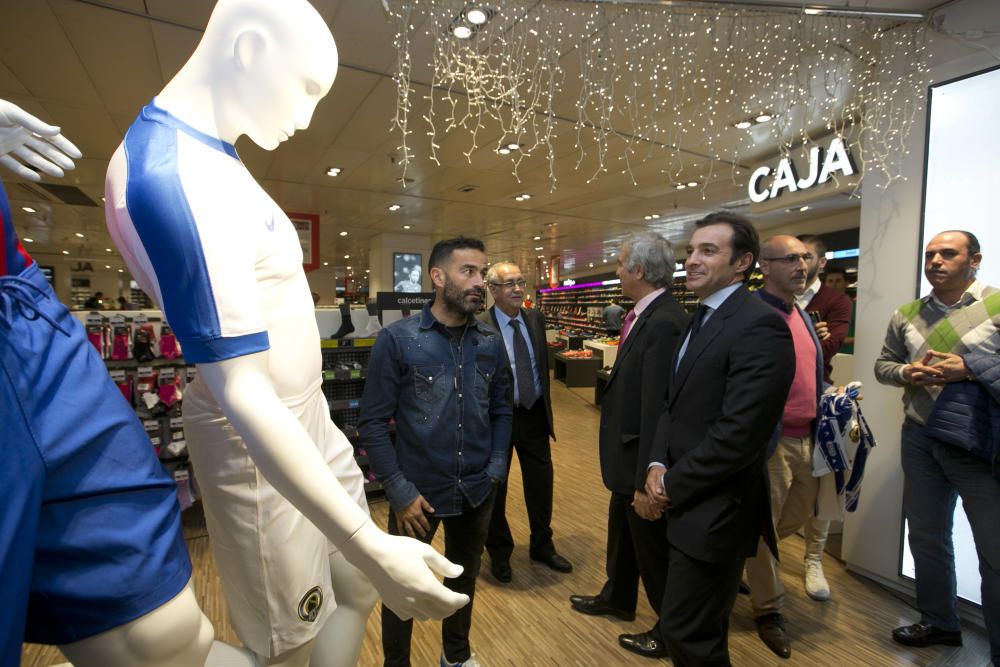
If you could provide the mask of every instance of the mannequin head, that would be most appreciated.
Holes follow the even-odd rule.
[[[166,107],[196,127],[231,143],[244,134],[265,150],[273,150],[297,130],[308,127],[316,105],[332,86],[338,66],[338,54],[332,34],[319,13],[305,0],[219,0],[210,18],[203,37],[193,55],[159,97]]]

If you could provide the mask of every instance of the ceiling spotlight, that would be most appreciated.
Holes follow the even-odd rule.
[[[323,262],[323,266],[329,266],[329,262]]]
[[[465,25],[459,25],[453,26],[452,32],[455,37],[461,39],[468,39],[472,34],[472,29]]]
[[[347,266],[346,269],[348,270],[352,270],[352,266]]]
[[[818,8],[804,8],[803,10],[804,14],[809,15],[819,15],[823,13],[823,10]]]
[[[465,15],[467,20],[474,25],[484,25],[489,19],[487,12],[481,9],[474,8],[468,10]]]
[[[748,120],[744,120],[734,124],[734,127],[738,129],[746,129],[751,127],[753,123]]]
[[[535,247],[535,251],[544,250],[544,247]]]
[[[370,273],[370,269],[366,269],[365,272],[366,273]]]
[[[109,253],[113,252],[111,248],[107,248],[104,250]]]
[[[393,204],[388,206],[387,208],[390,212],[394,212],[401,209],[402,207],[401,205],[397,204]]]
[[[650,214],[649,217],[651,219],[656,219],[660,216],[657,214]]]
[[[104,269],[110,269],[113,268],[109,265],[105,265]]]
[[[22,208],[23,211],[29,213],[35,213],[36,209],[27,206]]]
[[[589,268],[593,268],[594,266],[593,262],[590,262],[589,264]]]
[[[403,229],[406,230],[407,230],[411,229],[411,225],[407,224],[405,225],[403,225]]]
[[[512,143],[507,144],[506,148],[507,148],[511,151],[517,150],[521,147],[520,146],[519,144],[515,142],[510,142]]]
[[[34,239],[28,237],[24,237],[23,240],[25,242],[29,243],[33,243],[34,241]]]
[[[341,231],[338,236],[345,237],[349,234],[348,233],[347,231]]]
[[[77,232],[73,234],[78,238],[85,238],[85,236],[83,233]]]
[[[680,183],[675,186],[675,189],[680,190],[682,190],[686,188],[687,187],[684,183]]]
[[[690,181],[692,182],[688,182],[687,185],[689,187],[696,187],[700,184],[696,181]]]
[[[524,200],[530,199],[531,197],[531,195],[527,193],[525,193],[521,195]]]
[[[811,207],[808,205],[804,205],[797,209],[801,212],[804,212],[808,210],[810,210]]]
[[[541,240],[541,236],[535,236],[534,235],[533,240],[537,241]]]
[[[765,113],[755,116],[754,120],[759,123],[764,123],[768,122],[772,119],[772,115]]]
[[[502,155],[507,155],[511,152],[509,148],[505,147],[500,147],[497,152]]]
[[[335,177],[339,175],[342,171],[342,168],[338,167],[330,167],[326,172],[328,176]]]
[[[117,272],[120,273],[124,273],[123,269],[118,269]]]
[[[537,258],[542,258],[545,256],[543,255],[537,255]]]
[[[350,255],[348,254],[346,254],[342,257],[345,259],[349,259],[350,257]]]
[[[68,255],[70,254],[68,250],[63,250],[60,252],[64,255]]]

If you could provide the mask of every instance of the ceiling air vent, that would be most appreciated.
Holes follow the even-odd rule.
[[[65,204],[77,206],[83,206],[98,207],[99,205],[95,202],[81,190],[74,186],[41,183],[39,186],[47,191]]]
[[[469,184],[467,185],[463,185],[456,189],[460,192],[467,193],[472,192],[478,189],[478,186]]]

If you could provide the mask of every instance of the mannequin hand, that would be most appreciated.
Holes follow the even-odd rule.
[[[72,170],[75,166],[73,160],[81,158],[82,154],[75,146],[61,135],[58,127],[46,124],[17,106],[4,100],[0,100],[0,163],[21,177],[37,183],[40,179],[36,171],[20,163],[22,162],[52,177],[62,177],[65,170]]]
[[[434,513],[434,508],[426,501],[422,495],[418,495],[417,497],[410,505],[400,512],[396,513],[397,522],[408,537],[421,538],[425,536],[430,529],[430,525],[424,513]]]
[[[452,563],[427,544],[405,537],[393,536],[383,532],[370,521],[361,527],[341,549],[346,559],[366,574],[386,605],[403,620],[413,618],[421,620],[446,618],[469,602],[469,596],[451,591],[438,581],[435,575],[451,578],[459,576],[463,570],[462,566]]]

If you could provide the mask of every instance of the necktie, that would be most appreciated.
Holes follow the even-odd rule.
[[[697,309],[692,321],[690,337],[689,342],[694,339],[694,338],[700,330],[704,319],[710,308],[704,304],[700,304]]]
[[[625,318],[620,334],[620,342],[623,342],[628,334],[633,323],[636,318],[635,310],[634,308],[628,312]]]
[[[524,336],[521,331],[520,320],[512,319],[508,322],[513,329],[514,362],[516,369],[516,384],[518,391],[518,403],[526,409],[530,408],[536,400],[536,394],[529,350]]]

